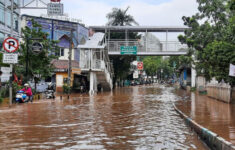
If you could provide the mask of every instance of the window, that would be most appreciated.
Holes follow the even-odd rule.
[[[0,32],[0,49],[1,51],[4,39],[4,34]]]
[[[18,31],[19,26],[18,25],[18,16],[15,12],[13,16],[14,21],[13,24],[14,22],[13,27],[15,29],[13,30]]]
[[[6,11],[6,25],[10,27],[11,25],[11,13],[8,11]]]
[[[60,51],[60,56],[64,56],[64,48],[61,48]]]
[[[5,16],[4,9],[4,5],[0,3],[0,22],[3,23],[5,22]]]

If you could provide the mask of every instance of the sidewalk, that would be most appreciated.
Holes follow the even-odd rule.
[[[198,124],[205,128],[206,128],[221,137],[235,145],[235,104],[227,104],[223,102],[210,98],[205,95],[200,95],[195,92],[190,93],[183,90],[180,90],[175,93],[179,96],[179,101],[175,103],[176,108],[188,117],[187,119],[195,121]]]

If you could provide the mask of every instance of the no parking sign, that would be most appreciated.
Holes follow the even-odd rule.
[[[4,40],[3,45],[4,50],[5,50],[10,53],[12,53],[16,51],[16,49],[17,51],[19,47],[19,43],[18,40],[12,37],[8,37],[8,38]]]

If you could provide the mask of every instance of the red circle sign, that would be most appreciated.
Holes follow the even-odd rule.
[[[137,65],[138,70],[143,70],[143,62],[138,62]]]
[[[8,38],[4,40],[3,45],[4,50],[5,50],[10,53],[12,53],[16,51],[16,49],[17,51],[19,47],[19,43],[18,40],[12,37],[8,37]]]

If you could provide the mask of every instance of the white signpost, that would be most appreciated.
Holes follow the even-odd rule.
[[[136,79],[138,78],[138,71],[135,71],[133,74],[133,78]]]
[[[59,3],[49,3],[47,6],[47,12],[48,16],[62,16],[64,12],[63,4]]]
[[[231,76],[235,77],[235,65],[231,64],[230,63],[229,76]]]
[[[3,56],[3,63],[11,64],[15,64],[18,63],[18,54],[10,54],[4,53]]]
[[[10,67],[1,67],[2,74],[0,78],[1,78],[1,82],[5,82],[9,81],[11,74],[10,76],[11,71]]]

